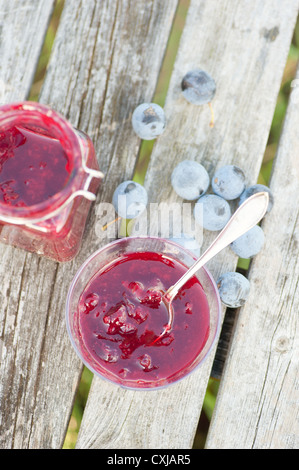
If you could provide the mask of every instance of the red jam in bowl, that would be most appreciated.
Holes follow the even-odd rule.
[[[183,275],[187,268],[178,261],[155,252],[141,252],[139,253],[129,253],[118,258],[95,274],[85,288],[80,298],[75,320],[84,362],[92,365],[93,369],[102,376],[130,388],[148,388],[168,384],[185,375],[203,349],[209,335],[210,327],[209,305],[204,291],[197,277],[190,279],[181,290],[173,302],[174,314],[173,329],[157,340],[168,320],[167,308],[162,300],[163,293]]]

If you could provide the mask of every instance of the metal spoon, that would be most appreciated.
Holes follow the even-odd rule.
[[[269,203],[269,196],[267,192],[259,192],[245,200],[232,216],[226,225],[206,251],[199,258],[185,273],[178,281],[167,290],[162,299],[168,309],[169,317],[168,323],[165,326],[163,332],[155,339],[154,343],[158,341],[162,336],[171,330],[174,316],[173,311],[172,302],[178,292],[191,277],[204,265],[212,258],[231,243],[249,230],[261,220],[265,214]]]

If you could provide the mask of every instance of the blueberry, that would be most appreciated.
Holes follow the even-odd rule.
[[[189,102],[197,105],[201,105],[205,104],[210,103],[214,96],[216,91],[216,85],[214,79],[206,72],[200,69],[194,69],[196,70],[189,71],[183,78],[181,85],[183,95]]]
[[[267,210],[267,212],[270,212],[272,208],[274,203],[274,199],[273,195],[271,191],[267,186],[260,184],[256,184],[249,187],[244,190],[240,197],[239,204],[240,205],[249,197],[259,192],[268,192],[269,196],[269,202]]]
[[[170,238],[170,240],[171,240],[185,248],[193,253],[196,257],[200,257],[200,251],[201,249],[199,244],[195,238],[188,234],[183,233],[178,237]]]
[[[187,200],[195,200],[205,193],[208,188],[210,181],[209,176],[207,172],[203,166],[199,163],[195,161],[189,160],[184,160],[177,165],[174,169],[171,176],[171,181],[173,188],[178,195],[183,198]]]
[[[132,125],[135,132],[141,139],[148,140],[153,140],[158,136],[162,134],[165,128],[166,122],[164,110],[158,104],[152,103],[143,103],[138,106],[134,111],[132,117]]]
[[[227,165],[218,169],[215,173],[212,179],[212,186],[214,193],[228,200],[232,200],[238,198],[245,189],[245,175],[242,169],[234,165]]]
[[[136,182],[128,180],[122,183],[117,187],[113,195],[112,199],[112,203],[116,211],[120,217],[127,219],[132,219],[138,217],[145,209],[147,205],[148,199],[147,191],[143,186]]]
[[[231,211],[229,203],[224,199],[219,196],[211,194],[208,194],[201,197],[197,202],[194,207],[194,214],[195,220],[199,223],[201,223],[201,209],[200,205],[202,204],[202,224],[203,228],[208,230],[213,231],[221,230],[227,223],[231,216]]]
[[[255,226],[233,242],[230,245],[232,249],[239,257],[247,259],[252,257],[256,255],[262,249],[264,242],[264,233],[262,229],[259,225]]]
[[[233,308],[237,308],[243,305],[246,301],[249,294],[250,288],[250,283],[246,277],[241,274],[237,272],[227,272],[218,277],[217,284],[221,301],[227,306]]]

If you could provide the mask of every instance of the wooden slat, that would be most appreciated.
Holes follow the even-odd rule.
[[[0,55],[1,59],[0,64],[0,104],[7,103],[13,101],[24,100],[28,96],[34,75],[38,59],[54,4],[54,0],[31,0],[0,0]]]
[[[15,436],[26,439],[30,415],[23,414],[20,422],[17,416],[16,408],[23,409],[22,391],[26,390],[26,378],[30,371],[30,367],[34,365],[34,350],[30,351],[27,340],[30,336],[30,331],[19,330],[19,321],[21,314],[27,280],[31,283],[24,265],[25,253],[19,253],[11,248],[4,249],[1,245],[1,278],[0,301],[1,305],[0,322],[0,378],[0,407],[1,411],[0,420],[0,448],[11,448]],[[45,35],[54,5],[54,1],[26,0],[21,1],[13,0],[2,0],[0,6],[0,104],[26,99],[29,93]],[[27,350],[28,360],[25,361],[23,356],[18,354],[18,343],[23,337],[24,341],[21,350]],[[37,331],[40,326],[38,317],[36,321]],[[20,316],[15,315],[20,305]],[[49,294],[46,288],[45,295]],[[34,276],[34,270],[30,275]]]
[[[294,88],[291,95],[284,126],[275,161],[270,186],[276,201],[271,212],[262,222],[266,240],[263,251],[255,258],[250,269],[251,295],[244,308],[240,310],[233,339],[217,399],[217,403],[207,441],[207,448],[218,448],[299,449],[299,327],[298,323],[299,301],[299,258],[298,254],[299,226],[299,209],[298,205],[299,183],[298,89]],[[299,84],[299,68],[295,84]]]
[[[153,94],[177,4],[177,0],[166,2],[162,0],[128,0],[96,2],[92,0],[78,1],[66,0],[40,100],[65,115],[75,126],[87,131],[94,141],[101,169],[105,172],[105,179],[102,185],[97,202],[110,201],[115,187],[119,182],[132,176],[140,141],[132,131],[130,119],[132,111],[141,101],[150,100]],[[60,265],[35,255],[4,246],[0,246],[0,284],[3,288],[4,298],[1,304],[1,327],[3,336],[1,369],[0,373],[2,385],[1,402],[2,422],[1,443],[2,447],[27,448],[58,448],[62,446],[78,381],[82,370],[82,364],[72,349],[65,327],[65,304],[67,292],[72,278],[83,260],[107,240],[99,239],[95,231],[96,215],[94,205],[86,231],[82,250],[74,261]]]
[[[208,0],[192,0],[190,7],[167,97],[165,109],[168,124],[165,133],[156,141],[145,182],[151,202],[172,202],[181,200],[171,191],[170,178],[172,170],[178,162],[184,159],[193,159],[202,163],[212,176],[214,169],[224,164],[233,163],[243,167],[247,175],[247,183],[256,182],[266,144],[284,67],[298,10],[298,0],[292,0],[283,5],[280,0],[274,0],[244,2]],[[160,391],[137,392],[119,389],[98,379],[93,380],[77,443],[77,448],[188,448],[192,445],[213,360],[214,351],[203,366],[190,376],[177,384]],[[216,79],[217,91],[213,104],[215,112],[215,125],[212,130],[209,126],[210,115],[208,107],[195,107],[186,102],[180,92],[181,79],[186,72],[196,67],[200,67],[208,71]],[[223,271],[235,269],[237,259],[228,248],[208,265],[215,278]],[[204,233],[204,247],[216,236]]]

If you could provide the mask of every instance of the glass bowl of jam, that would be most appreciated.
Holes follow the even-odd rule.
[[[79,269],[73,280],[68,293],[66,305],[66,326],[73,347],[85,365],[96,375],[126,388],[145,390],[156,389],[177,382],[198,367],[207,356],[218,334],[221,311],[221,304],[216,284],[209,272],[204,267],[184,285],[173,301],[174,316],[172,329],[159,338],[168,320],[168,311],[163,299],[163,295],[169,287],[175,283],[196,260],[193,254],[174,242],[156,237],[126,237],[110,243],[91,255]]]

